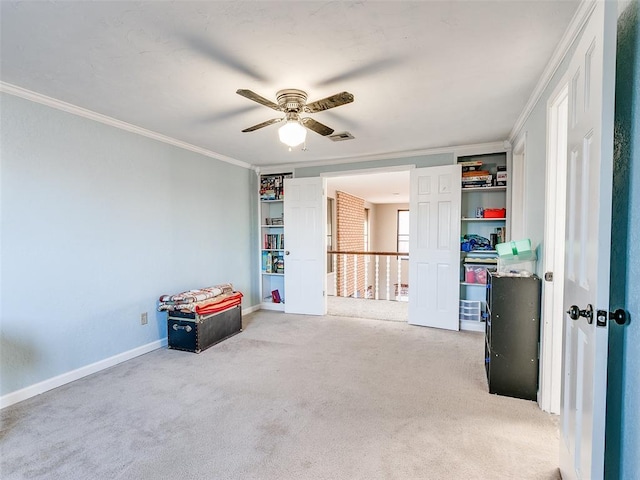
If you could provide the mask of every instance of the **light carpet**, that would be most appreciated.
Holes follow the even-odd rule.
[[[392,321],[407,322],[408,316],[408,302],[388,300],[378,300],[358,298],[333,296],[327,296],[327,314],[335,316],[353,317],[365,319],[374,319]]]
[[[2,410],[0,475],[4,479],[332,479],[557,479],[558,435],[556,418],[540,411],[534,402],[488,394],[483,364],[483,336],[477,333],[442,331],[399,323],[336,317],[315,317],[259,311],[244,318],[245,331],[198,355],[163,348]]]

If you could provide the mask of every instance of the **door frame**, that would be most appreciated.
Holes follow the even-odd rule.
[[[506,183],[511,184],[510,215],[510,238],[514,240],[518,240],[526,237],[527,227],[526,215],[527,209],[526,169],[527,147],[527,142],[528,132],[525,131],[516,141],[512,150],[511,169],[511,179]]]
[[[564,314],[563,301],[566,205],[567,159],[568,95],[568,78],[566,74],[559,82],[547,102],[547,136],[546,145],[547,151],[545,185],[545,224],[543,266],[543,272],[553,272],[553,281],[543,280],[540,373],[538,403],[542,410],[554,414],[560,414],[562,385],[563,333]],[[564,113],[559,108],[565,108]]]
[[[405,164],[393,166],[368,168],[340,171],[340,170],[324,172],[320,172],[319,176],[325,179],[325,186],[326,190],[325,197],[328,198],[328,188],[331,178],[378,174],[388,172],[410,172],[416,168],[417,168],[415,164]],[[410,181],[408,179],[406,188],[410,191]],[[409,262],[408,271],[411,267],[411,258],[409,258]],[[337,225],[334,232],[334,236],[337,236]],[[335,214],[333,220],[337,223],[337,217]],[[326,239],[326,228],[324,234]],[[337,207],[334,204],[334,209]]]

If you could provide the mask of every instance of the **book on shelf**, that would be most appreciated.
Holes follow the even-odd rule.
[[[284,274],[284,258],[281,253],[268,251],[262,251],[262,273],[273,273]]]
[[[283,274],[284,272],[284,258],[281,256],[275,256],[273,260],[273,265],[272,269],[273,273]]]
[[[272,252],[263,251],[262,254],[262,272],[267,273],[272,273],[273,265],[273,257],[271,253]]]
[[[293,177],[292,173],[283,173],[281,174],[277,174],[261,175],[260,180],[260,200],[284,200],[284,179]]]
[[[459,161],[458,163],[462,166],[463,172],[465,171],[469,171],[479,169],[483,166],[483,162],[480,160],[471,160],[469,161]]]
[[[267,250],[271,250],[282,249],[284,248],[284,234],[264,234],[263,248]]]
[[[493,185],[491,181],[479,181],[477,182],[464,182],[462,183],[462,187],[463,189],[470,188],[476,188],[489,187],[493,186]]]

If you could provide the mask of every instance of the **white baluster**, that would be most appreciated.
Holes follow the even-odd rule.
[[[368,289],[368,261],[367,261],[369,257],[364,256],[364,276],[365,280],[364,289],[364,298],[369,298],[367,297]]]
[[[380,256],[376,255],[375,260],[375,300],[379,300],[379,257]]]
[[[354,298],[358,298],[358,256],[354,254],[353,256],[354,260],[354,295],[353,293]]]
[[[332,253],[333,259],[333,291],[336,292],[336,297],[340,297],[340,293],[338,290],[338,254],[336,253]]]
[[[390,297],[390,256],[387,256],[386,259],[386,299],[388,300],[392,299]]]
[[[348,296],[347,283],[347,254],[343,254],[343,297],[347,297]]]
[[[401,275],[401,257],[397,256],[397,274],[398,290],[398,294],[400,297],[402,292]]]

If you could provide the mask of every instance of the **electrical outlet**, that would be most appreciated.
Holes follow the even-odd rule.
[[[141,320],[140,318],[141,324],[142,325],[146,325],[148,322],[148,316],[147,312],[145,312],[141,314]]]

